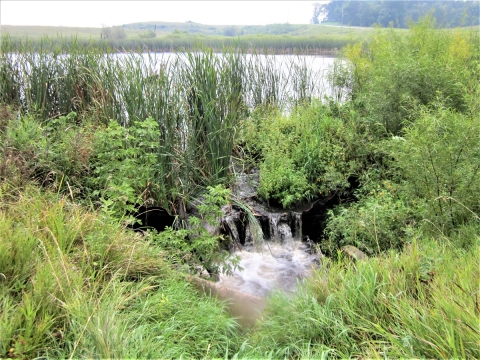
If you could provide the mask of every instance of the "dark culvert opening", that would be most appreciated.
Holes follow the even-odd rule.
[[[141,230],[154,229],[159,232],[164,231],[166,227],[172,227],[175,220],[175,216],[170,215],[164,208],[160,207],[152,207],[140,206],[137,210],[133,215],[138,221],[130,227],[135,230]]]
[[[305,239],[307,237],[312,241],[317,243],[321,241],[326,237],[324,232],[329,218],[328,211],[335,208],[336,206],[350,202],[356,202],[357,198],[354,194],[355,190],[359,188],[360,184],[357,176],[353,176],[348,177],[349,187],[340,193],[334,193],[316,200],[311,204],[310,208],[302,212],[301,216],[302,230],[302,235]]]

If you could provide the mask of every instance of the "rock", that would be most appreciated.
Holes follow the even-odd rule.
[[[360,250],[354,246],[350,245],[345,245],[341,250],[350,258],[355,261],[366,260],[368,259],[368,256]]]

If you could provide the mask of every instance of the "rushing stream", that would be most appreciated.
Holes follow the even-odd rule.
[[[318,256],[310,254],[306,245],[300,241],[292,239],[281,243],[264,242],[260,249],[252,247],[234,253],[241,258],[240,265],[244,270],[236,270],[232,276],[221,275],[219,283],[221,285],[245,293],[260,297],[266,297],[272,290],[276,289],[290,293],[295,292],[297,286],[297,282],[306,277],[311,269],[318,262]]]
[[[197,286],[208,294],[226,302],[231,314],[236,317],[240,324],[245,327],[253,326],[260,317],[266,305],[265,299],[272,291],[279,290],[290,295],[296,291],[298,283],[307,277],[312,269],[319,264],[319,255],[312,251],[311,244],[292,238],[292,230],[285,222],[281,222],[276,227],[278,236],[273,240],[266,240],[256,246],[251,243],[245,244],[242,249],[233,253],[241,258],[240,265],[242,270],[235,270],[232,276],[221,275],[219,281],[215,283],[200,279],[196,280]],[[274,213],[274,218],[283,218]]]
[[[258,185],[258,173],[246,174],[238,171],[233,193],[242,203],[247,205],[254,214],[262,233],[260,238],[255,240],[247,217],[242,208],[232,206],[231,210],[224,216],[223,227],[225,234],[231,236],[234,242],[236,250],[234,254],[239,256],[241,270],[235,270],[232,276],[221,275],[219,281],[215,283],[200,281],[199,285],[208,293],[228,302],[232,315],[236,316],[243,325],[253,325],[258,318],[265,306],[265,298],[273,291],[278,290],[288,294],[294,293],[297,289],[297,284],[307,277],[312,269],[319,264],[321,255],[314,251],[313,243],[302,241],[301,213],[271,208],[257,199],[256,194],[256,189]]]
[[[265,297],[274,289],[290,293],[296,290],[297,282],[307,276],[312,267],[319,264],[319,256],[313,251],[311,243],[302,242],[301,219],[301,214],[293,211],[283,211],[283,209],[273,209],[257,199],[257,189],[259,181],[258,171],[247,174],[240,169],[236,169],[237,176],[233,191],[234,195],[244,203],[248,205],[254,214],[262,231],[262,239],[255,240],[251,233],[251,228],[248,224],[248,220],[241,211],[231,211],[225,218],[224,227],[228,228],[227,234],[231,236],[236,244],[240,244],[234,254],[240,257],[240,266],[243,270],[236,270],[232,276],[221,275],[219,284],[254,296]]]

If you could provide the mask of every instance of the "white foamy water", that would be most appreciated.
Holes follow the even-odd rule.
[[[261,297],[267,296],[272,290],[277,289],[287,292],[295,292],[297,285],[297,281],[301,280],[307,276],[315,263],[315,259],[319,259],[317,255],[310,255],[305,249],[305,245],[300,241],[295,241],[291,240],[282,244],[276,243],[264,243],[260,251],[248,250],[234,252],[241,258],[240,265],[243,269],[242,271],[236,270],[232,276],[221,275],[219,283],[220,285],[245,293]]]

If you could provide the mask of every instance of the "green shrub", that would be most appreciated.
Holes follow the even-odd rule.
[[[404,200],[404,194],[399,193],[399,186],[391,181],[384,180],[378,182],[369,189],[365,187],[361,190],[368,193],[360,197],[359,201],[348,206],[340,207],[329,211],[330,217],[325,231],[326,239],[319,246],[326,254],[332,254],[345,245],[353,245],[369,255],[377,254],[390,249],[402,249],[406,242],[408,242],[419,215],[421,207],[420,200],[411,202]]]
[[[440,30],[435,28],[435,23],[433,17],[426,17],[417,24],[412,24],[408,34],[394,29],[379,29],[368,45],[356,44],[347,46],[343,52],[349,61],[350,78],[338,80],[351,88],[351,96],[359,107],[365,111],[372,122],[381,124],[388,133],[400,134],[404,120],[415,120],[418,105],[428,105],[440,98],[445,105],[460,112],[468,111],[465,87],[479,82],[477,65],[479,60],[478,43],[478,36],[461,34],[460,30]],[[344,77],[343,73],[339,72],[340,76]]]
[[[260,153],[260,176],[259,195],[266,199],[274,199],[286,207],[294,205],[300,202],[335,192],[340,193],[350,187],[349,177],[361,171],[364,166],[366,156],[371,152],[370,144],[362,137],[364,130],[354,122],[349,119],[345,121],[340,118],[333,116],[332,111],[325,105],[318,102],[308,105],[298,106],[288,117],[274,112],[262,114],[253,114],[250,120],[244,122],[243,139],[246,143],[247,152]]]
[[[159,202],[165,200],[166,192],[162,185],[162,179],[164,175],[158,165],[160,129],[157,121],[151,118],[141,121],[136,121],[129,127],[122,127],[115,121],[111,121],[107,127],[96,132],[94,142],[94,157],[92,164],[94,176],[88,179],[88,185],[93,189],[92,195],[100,198],[105,209],[116,214],[121,217],[128,211],[133,211],[136,203],[142,203],[147,200]]]
[[[403,174],[405,181],[404,186],[408,196],[412,199],[418,198],[425,202],[425,211],[422,215],[439,233],[448,232],[458,226],[475,220],[480,215],[480,185],[478,178],[480,171],[480,123],[476,115],[464,115],[454,110],[444,108],[439,104],[436,109],[422,109],[414,123],[405,128],[405,136],[401,138],[394,138],[391,142],[391,155],[396,158],[399,170]]]

